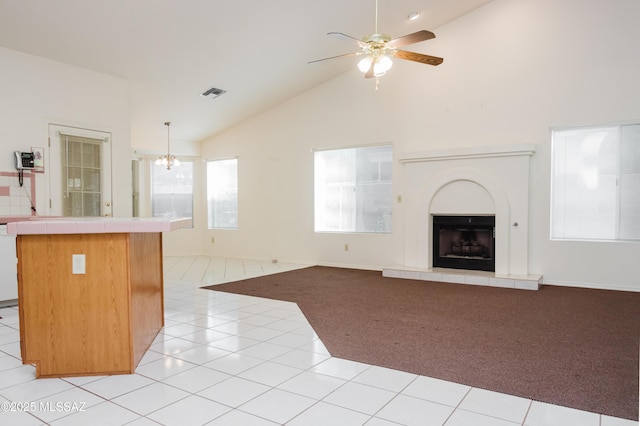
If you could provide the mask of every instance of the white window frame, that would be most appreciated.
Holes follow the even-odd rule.
[[[206,165],[207,187],[206,191],[207,197],[207,225],[208,229],[223,230],[237,230],[239,225],[238,207],[238,172],[239,162],[237,157],[233,158],[211,159],[206,159]],[[229,217],[234,218],[231,222],[235,222],[235,225],[227,225],[216,223],[215,212],[215,203],[212,198],[220,197],[224,198],[223,202],[235,201],[235,212],[228,210],[225,214],[227,217],[225,221],[229,222]],[[209,166],[216,163],[221,164],[226,162],[228,166],[231,162],[235,163],[235,176],[230,177],[231,182],[228,181],[229,176],[224,174],[216,178],[211,175],[212,171]],[[222,180],[226,184],[221,187],[214,188],[212,185]],[[233,185],[235,179],[235,188]]]
[[[626,123],[606,125],[551,129],[551,177],[550,220],[550,239],[556,241],[640,241],[640,235],[637,230],[628,225],[622,229],[623,235],[621,237],[621,217],[629,218],[629,207],[623,208],[623,204],[636,203],[630,207],[633,216],[640,216],[640,186],[640,172],[634,162],[633,170],[639,173],[624,173],[622,169],[623,158],[623,130],[637,133],[640,128],[640,123]],[[606,218],[599,223],[605,230],[596,235],[580,230],[569,231],[566,222],[573,220],[580,221],[579,215]],[[580,139],[579,151],[581,156],[568,157],[566,146],[569,142],[562,137],[573,132],[577,135],[582,134],[587,135]],[[603,153],[597,146],[608,138],[614,148],[606,153],[615,158],[608,162],[610,173],[602,173],[601,169],[607,166],[603,160]],[[572,212],[567,213],[571,208],[567,197],[572,195],[583,202],[585,207],[576,208],[574,204]],[[623,185],[638,195],[623,196],[621,189]],[[624,142],[640,143],[638,135]],[[603,178],[609,181],[608,185],[600,183]],[[629,238],[624,235],[638,235],[638,237]],[[583,181],[582,187],[575,182]],[[602,212],[598,211],[598,207],[602,207]],[[576,143],[577,138],[571,142]],[[571,177],[574,183],[570,182]]]
[[[175,175],[181,172],[180,168],[184,169],[187,164],[191,165],[192,169],[191,192],[190,190],[191,202],[191,218],[193,224],[194,204],[194,196],[195,174],[195,161],[191,159],[184,159],[180,161],[180,165],[172,167],[171,170],[166,170],[166,174]],[[178,217],[174,215],[164,215],[154,211],[154,201],[153,199],[156,193],[154,188],[155,182],[154,169],[164,167],[166,166],[158,165],[153,161],[149,161],[150,168],[149,172],[150,180],[150,199],[151,203],[150,206],[151,216],[156,217]],[[189,193],[182,190],[185,188],[178,188],[179,192],[172,192],[172,197],[176,194],[182,194]]]
[[[319,233],[385,234],[392,233],[392,210],[393,206],[391,189],[393,182],[392,172],[393,166],[393,144],[383,144],[355,146],[327,149],[317,149],[313,151],[314,157],[314,232]],[[388,148],[390,157],[388,161],[388,179],[382,178],[385,174],[381,166],[385,161],[379,162],[378,180],[367,181],[358,177],[359,171],[357,167],[357,150],[370,150]],[[352,155],[354,162],[350,177],[344,176],[342,181],[326,179],[326,159],[322,154],[339,152],[344,150],[346,155]],[[363,196],[366,192],[364,188],[368,185],[374,185],[377,183],[388,187],[388,204],[379,212],[381,216],[377,218],[375,228],[365,226],[367,218],[371,219],[371,210],[363,206],[373,201]],[[351,191],[356,193],[355,198],[351,199],[351,205],[346,206],[347,213],[343,213],[345,199],[349,199],[348,194],[344,197],[340,195],[336,201],[337,194],[344,194],[344,191]],[[338,218],[335,213],[327,209],[328,205],[338,203]],[[339,189],[338,193],[330,189]]]

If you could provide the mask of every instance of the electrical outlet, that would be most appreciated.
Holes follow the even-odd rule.
[[[211,239],[211,243],[214,244],[215,242],[215,237],[212,236]]]
[[[72,254],[72,274],[86,274],[86,259],[84,254]]]
[[[344,247],[344,251],[349,251],[349,244],[345,244]]]

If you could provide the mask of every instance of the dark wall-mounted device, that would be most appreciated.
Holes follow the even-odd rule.
[[[29,170],[35,168],[35,158],[34,153],[28,152],[14,151],[15,159],[15,168],[18,170],[25,170],[25,169]]]

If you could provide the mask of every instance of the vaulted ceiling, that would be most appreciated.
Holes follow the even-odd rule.
[[[171,121],[172,139],[197,143],[247,118],[286,100],[355,67],[357,59],[345,58],[309,65],[309,61],[354,51],[355,45],[326,34],[332,30],[360,38],[375,31],[375,0],[232,0],[120,0],[98,1],[76,0],[0,0],[0,46],[88,69],[127,80],[131,83],[132,142],[165,135],[164,121]],[[396,37],[424,29],[433,30],[487,3],[492,0],[378,0],[378,31]],[[212,86],[228,92],[214,100],[199,95]],[[406,19],[410,12],[420,12],[419,18],[413,21]]]

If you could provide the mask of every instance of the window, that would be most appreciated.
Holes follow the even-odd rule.
[[[551,239],[628,240],[640,240],[640,124],[556,130],[552,131]]]
[[[237,159],[228,159],[226,160],[217,160],[207,161],[207,179],[208,229],[237,229],[238,225],[238,190],[237,167]]]
[[[191,161],[181,161],[179,166],[174,166],[171,170],[167,170],[165,166],[151,163],[152,177],[152,213],[153,217],[188,217],[193,218],[193,167],[194,163]]]
[[[387,233],[391,232],[392,196],[392,147],[388,145],[343,149],[315,151],[314,156],[315,189],[314,193],[315,207],[315,232],[360,232]]]

